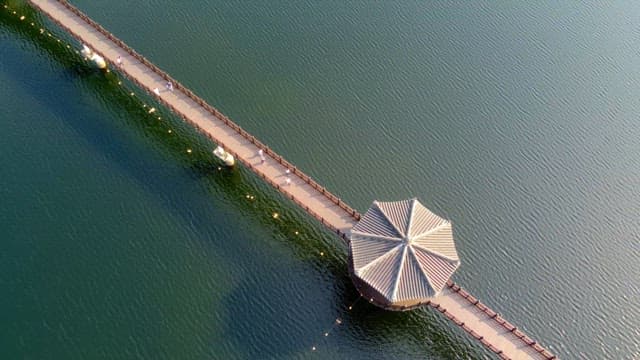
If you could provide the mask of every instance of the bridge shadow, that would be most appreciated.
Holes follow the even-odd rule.
[[[434,313],[422,310],[406,313],[387,312],[360,300],[351,312],[345,309],[359,297],[347,274],[345,250],[339,239],[328,233],[318,224],[309,223],[307,215],[289,202],[279,193],[263,183],[247,169],[218,169],[211,157],[209,139],[195,134],[191,128],[156,104],[158,111],[153,114],[162,117],[163,121],[149,122],[150,116],[147,108],[140,107],[142,103],[152,104],[153,100],[146,96],[130,96],[131,84],[115,73],[106,74],[93,69],[77,55],[74,49],[62,45],[54,38],[42,34],[39,29],[48,27],[45,21],[37,21],[35,26],[28,26],[16,17],[2,14],[0,20],[4,27],[41,49],[64,68],[65,76],[78,79],[84,88],[98,94],[101,102],[126,113],[127,125],[133,126],[157,146],[174,162],[184,167],[194,183],[206,183],[210,192],[220,194],[241,213],[255,219],[274,233],[280,234],[278,241],[283,241],[297,258],[310,265],[320,278],[331,283],[330,298],[334,307],[308,299],[302,302],[311,307],[316,304],[322,309],[332,308],[332,314],[313,315],[313,308],[308,312],[310,317],[319,320],[343,318],[342,325],[334,330],[332,336],[348,333],[367,338],[366,344],[384,343],[389,340],[390,333],[410,337],[413,343],[426,354],[445,359],[452,359],[480,357],[477,348],[464,341]],[[126,149],[113,144],[111,140],[118,135],[113,129],[90,119],[81,109],[73,105],[74,99],[50,97],[37,97],[37,101],[63,119],[96,149],[109,158],[149,193],[163,194],[163,204],[175,216],[194,223],[194,227],[205,239],[209,218],[192,213],[191,209],[208,206],[210,199],[194,196],[175,195],[171,184],[148,176],[144,170],[125,160],[131,156]],[[252,358],[279,358],[306,352],[313,339],[308,332],[282,332],[283,312],[278,309],[299,308],[301,302],[294,297],[283,296],[276,310],[248,314],[261,317],[261,322],[269,325],[259,334],[254,333],[256,343],[265,346],[250,346],[246,353]],[[245,278],[232,291],[222,304],[230,319],[246,309],[256,309],[261,296],[246,296],[256,293],[255,283]],[[242,345],[247,343],[246,334],[228,323],[226,330],[232,341]],[[268,209],[278,209],[283,220],[278,222],[264,215]],[[287,336],[291,340],[277,346],[267,346],[275,336]],[[368,349],[361,347],[362,357],[375,358],[379,348]],[[42,17],[26,5],[21,11],[32,19]],[[248,194],[260,194],[255,200],[238,201]],[[38,93],[28,82],[23,84],[27,92]],[[172,136],[167,135],[167,123],[176,131]],[[310,326],[308,331],[323,330],[324,326]],[[239,255],[229,252],[224,254],[232,259]],[[320,249],[327,254],[321,258],[316,255]],[[185,152],[186,147],[194,150],[190,155]],[[60,102],[67,102],[69,106],[61,107]],[[117,82],[130,85],[125,88]],[[294,237],[296,231],[303,235]],[[331,344],[340,346],[340,341]]]

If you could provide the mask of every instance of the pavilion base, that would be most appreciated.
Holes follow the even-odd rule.
[[[431,304],[429,299],[416,299],[400,302],[391,302],[378,291],[367,283],[356,276],[353,267],[353,262],[350,255],[349,257],[349,272],[353,283],[362,297],[371,303],[386,310],[397,311],[407,311],[415,309],[424,306]]]

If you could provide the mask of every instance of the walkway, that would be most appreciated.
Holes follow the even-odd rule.
[[[480,342],[486,347],[503,359],[557,359],[557,357],[530,338],[521,331],[504,319],[497,313],[489,308],[459,286],[450,280],[439,296],[433,299],[429,305],[437,310]]]
[[[136,52],[67,2],[60,0],[28,0],[32,5],[39,9],[57,24],[79,40],[86,44],[112,64],[116,64],[119,55],[124,63],[119,70],[131,80],[216,143],[222,146],[245,165],[347,242],[349,230],[359,221],[360,214],[350,207],[230,120],[225,116]],[[503,359],[553,359],[557,358],[455,284],[450,281],[442,293],[429,304],[438,310]],[[262,149],[266,158],[263,164],[257,152]],[[164,87],[170,81],[175,88],[172,92]],[[158,88],[159,96],[153,90]]]
[[[360,216],[357,212],[270,149],[229,119],[154,65],[67,2],[57,1],[35,0],[29,2],[39,9],[61,27],[102,56],[111,64],[116,64],[120,55],[123,65],[118,69],[131,80],[174,112],[233,155],[238,160],[265,180],[346,241],[348,230],[356,223]],[[165,88],[166,82],[171,82],[175,90],[171,91]],[[263,164],[257,152],[263,150],[265,160]],[[158,89],[160,95],[156,95],[153,89]],[[289,177],[291,184],[286,184]]]

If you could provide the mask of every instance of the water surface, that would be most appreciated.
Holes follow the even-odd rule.
[[[109,2],[74,1],[83,11],[363,213],[372,200],[397,200],[415,196],[437,213],[452,220],[462,264],[454,279],[563,359],[640,359],[640,324],[639,207],[640,166],[636,160],[639,150],[638,5],[627,3],[606,4],[403,2],[172,2],[158,0],[136,5],[120,0]],[[29,26],[33,13],[21,9],[29,18],[24,21],[4,10],[0,18],[0,166],[2,177],[0,189],[0,283],[1,353],[3,358],[131,359],[274,358],[484,358],[490,355],[434,312],[388,313],[358,301],[347,274],[345,248],[331,235],[245,169],[219,171],[209,153],[213,146],[164,110],[148,115],[152,100],[113,74],[103,74],[88,67],[66,45],[79,45],[54,26],[44,23],[52,38]]]

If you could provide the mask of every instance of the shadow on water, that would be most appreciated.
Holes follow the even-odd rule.
[[[260,316],[260,332],[252,332],[251,344],[247,345],[247,333],[236,327],[229,325],[225,332],[233,337],[233,341],[242,346],[247,358],[296,358],[304,354],[308,357],[315,355],[312,346],[318,346],[317,353],[318,358],[325,358],[327,348],[333,353],[341,353],[342,337],[349,339],[349,348],[355,347],[356,352],[347,352],[338,358],[363,359],[378,358],[381,353],[397,353],[397,351],[384,351],[385,348],[405,345],[411,348],[406,350],[406,358],[470,359],[487,358],[457,330],[452,331],[444,319],[428,309],[421,309],[410,312],[392,312],[381,309],[360,298],[346,273],[346,266],[343,265],[343,271],[335,276],[334,307],[334,317],[340,319],[341,325],[331,327],[331,322],[319,323],[309,323],[309,328],[317,330],[316,336],[309,336],[309,332],[297,332],[285,328],[291,325],[284,314],[291,309],[296,309],[302,306],[314,306],[312,302],[301,305],[295,296],[283,296],[278,302],[277,307],[268,307],[257,314],[253,312],[259,300],[242,295],[247,293],[256,292],[255,285],[247,281],[243,282],[226,298],[224,307],[233,317],[237,317],[239,312],[247,313],[241,317]],[[323,333],[331,328],[330,337],[325,337]],[[288,340],[286,344],[276,341],[284,337]],[[328,316],[317,316],[321,321]],[[353,310],[346,309],[353,304]],[[287,275],[282,273],[284,282]]]
[[[48,54],[49,58],[65,69],[64,76],[80,82],[82,87],[100,95],[96,97],[105,105],[126,113],[126,126],[132,126],[165,152],[170,159],[185,168],[194,183],[205,183],[207,191],[220,194],[241,213],[254,219],[267,228],[289,247],[294,255],[307,263],[311,263],[318,273],[332,278],[335,316],[344,319],[344,324],[336,330],[336,337],[345,332],[365,337],[367,344],[375,344],[391,337],[411,338],[422,352],[446,359],[481,357],[482,352],[459,336],[435,313],[423,310],[406,313],[399,313],[384,311],[361,300],[352,312],[345,310],[358,296],[347,273],[345,247],[340,241],[317,224],[309,222],[305,213],[289,203],[274,189],[264,184],[246,168],[218,169],[210,154],[211,144],[209,140],[193,131],[188,125],[169,113],[152,99],[116,73],[102,73],[93,69],[79,57],[74,47],[65,45],[77,43],[66,34],[49,36],[49,23],[36,11],[22,2],[10,2],[11,6],[28,19],[22,20],[4,9],[0,17],[0,23],[6,28]],[[163,195],[163,203],[174,215],[194,224],[194,230],[205,236],[209,218],[192,213],[191,209],[209,205],[210,199],[187,192],[175,194],[169,183],[149,177],[145,171],[125,160],[129,154],[109,140],[118,134],[98,121],[88,121],[81,108],[72,105],[73,98],[37,97],[38,101],[64,119],[99,151],[107,156],[149,192]],[[288,334],[288,338],[298,337],[284,346],[273,347],[268,350],[251,348],[246,351],[252,358],[261,356],[280,357],[306,350],[310,340],[307,334]],[[254,303],[245,295],[256,291],[250,282],[241,282],[226,299],[225,308],[230,312],[253,307]],[[279,330],[282,313],[273,311],[259,314],[264,325],[263,338],[255,341],[265,344]],[[278,307],[283,308],[295,308],[300,306],[293,297],[283,297]],[[228,329],[237,343],[242,344],[248,340],[236,329]],[[152,116],[161,117],[163,121],[149,121],[151,117],[148,110],[151,105],[159,109]],[[264,215],[279,211],[280,221]],[[30,93],[38,93],[30,84],[23,84]],[[247,198],[248,194],[261,194],[253,199]],[[59,102],[69,102],[69,106],[61,107]],[[229,251],[226,256],[232,257],[239,255]],[[323,251],[327,256],[318,257],[318,251]],[[167,132],[168,127],[175,130],[170,136]],[[188,155],[185,151],[188,147],[193,150]],[[131,91],[135,91],[137,96],[131,96]],[[295,349],[290,344],[300,344]],[[142,104],[153,104],[143,108]]]

